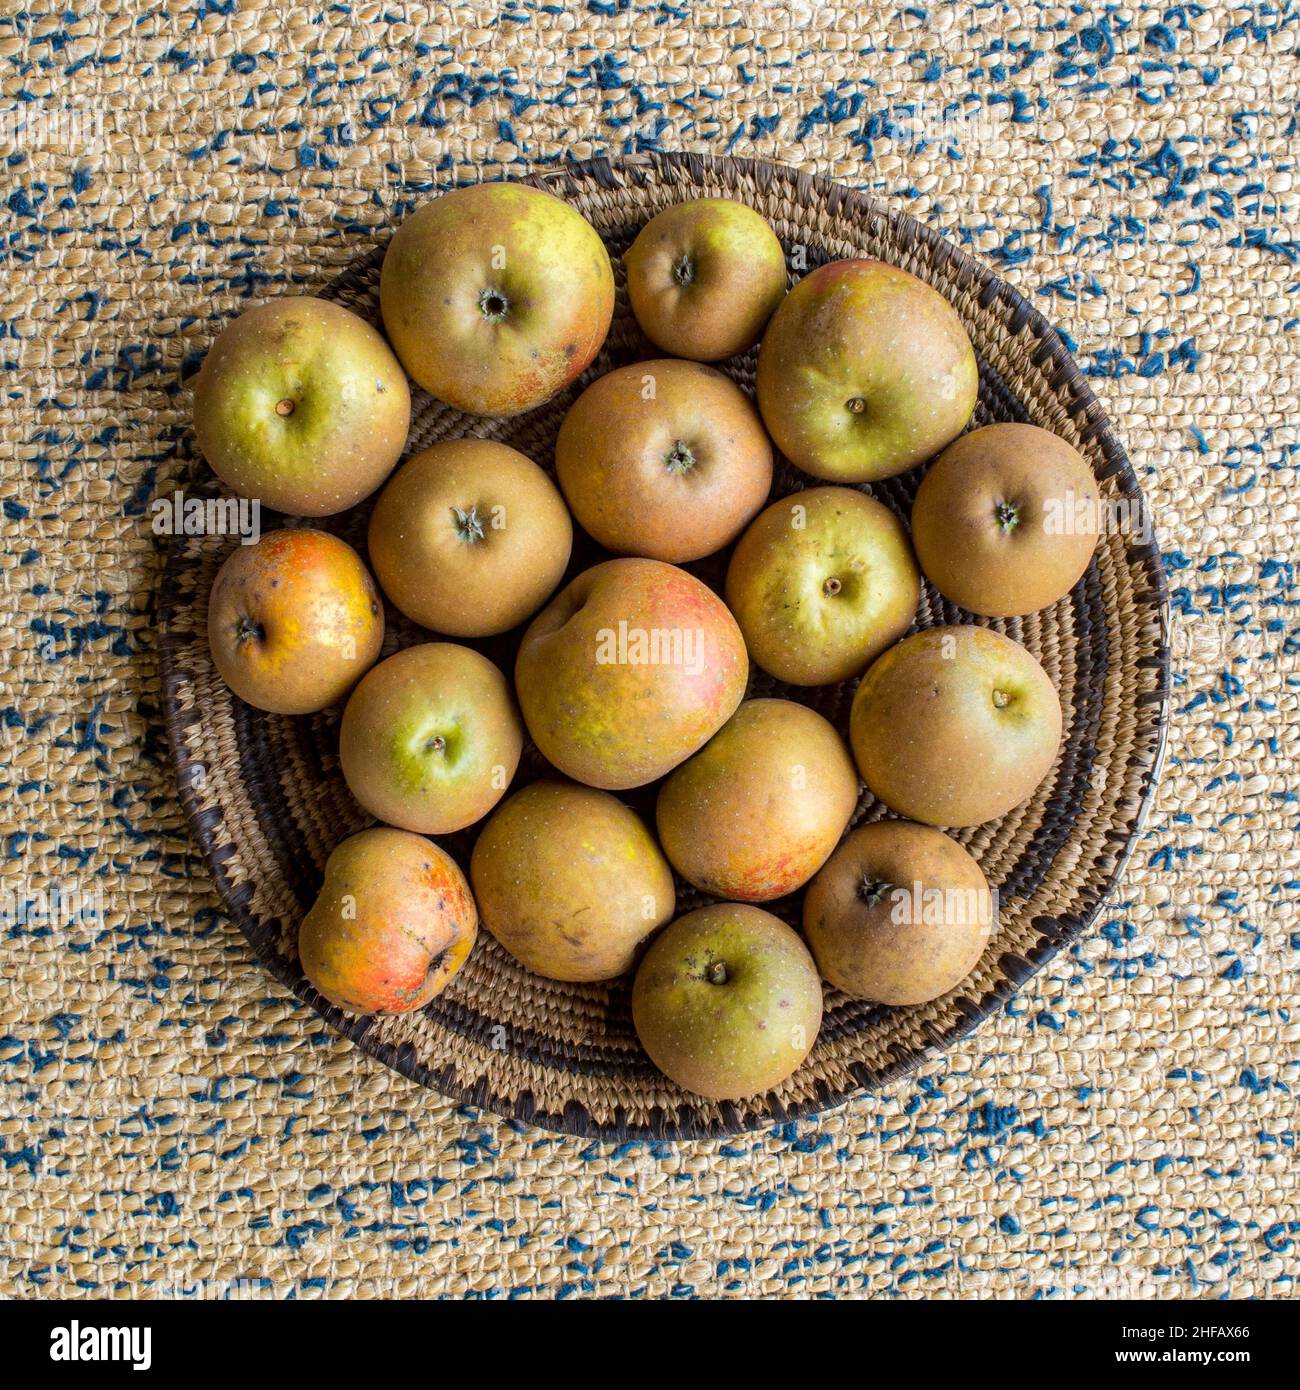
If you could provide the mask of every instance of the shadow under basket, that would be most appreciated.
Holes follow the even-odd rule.
[[[1041,662],[1061,694],[1065,734],[1056,764],[1031,801],[1001,820],[957,833],[999,892],[999,918],[990,944],[973,974],[949,995],[923,1006],[883,1009],[828,991],[823,1028],[806,1063],[778,1090],[737,1103],[712,1103],[685,1093],[656,1072],[630,1026],[630,979],[597,986],[566,985],[530,975],[483,930],[468,963],[442,997],[414,1015],[361,1020],[324,1003],[298,970],[295,935],[335,844],[369,823],[344,786],[337,759],[338,709],[299,719],[263,714],[235,699],[213,670],[206,639],[207,593],[232,543],[223,536],[178,537],[172,544],[160,596],[166,715],[184,807],[226,908],[274,976],[366,1051],[411,1079],[456,1100],[550,1129],[609,1139],[727,1135],[814,1114],[897,1077],[968,1032],[1058,950],[1090,927],[1120,875],[1140,831],[1162,760],[1168,701],[1168,601],[1157,548],[1108,529],[1083,580],[1058,604],[1023,620],[973,620],[926,585],[915,627],[979,621],[1022,642]],[[559,423],[583,386],[613,367],[660,354],[642,337],[628,306],[622,256],[645,221],[668,206],[698,196],[728,196],[752,206],[773,225],[798,276],[828,259],[874,256],[904,268],[935,286],[958,309],[978,353],[982,386],[973,425],[1027,420],[1055,432],[1083,453],[1117,515],[1145,515],[1135,475],[1103,412],[1055,330],[1015,291],[942,237],[874,199],[784,167],[752,160],[661,154],[625,164],[596,160],[528,180],[566,199],[596,225],[613,258],[618,294],[611,332],[599,358],[577,383],[541,409],[508,421],[467,417],[415,390],[408,453],[465,434],[506,441],[550,471]],[[748,695],[780,695],[810,704],[845,731],[854,682],[811,690],[786,687],[754,669]],[[380,250],[370,253],[322,292],[377,323]],[[925,469],[866,488],[905,519]],[[371,501],[322,524],[363,548]],[[389,607],[384,654],[428,637]],[[520,632],[474,645],[510,673]],[[752,394],[756,353],[720,365]],[[816,483],[779,461],[773,496]],[[725,572],[726,553],[687,567],[716,588]],[[477,827],[439,841],[466,867]],[[605,555],[579,533],[569,577]],[[207,468],[195,458],[188,495],[215,495]],[[516,784],[547,770],[534,748],[527,748]],[[797,927],[801,894],[766,906]],[[863,792],[853,823],[880,819],[886,811]],[[679,880],[679,914],[711,900]],[[651,820],[656,786],[624,798]]]

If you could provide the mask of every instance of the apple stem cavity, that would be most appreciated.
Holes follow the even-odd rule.
[[[995,518],[1000,528],[1004,533],[1008,533],[1014,529],[1019,522],[1018,508],[1013,504],[1005,502],[999,502],[995,507]]]
[[[492,322],[499,322],[504,319],[509,308],[509,300],[498,290],[487,288],[481,292],[479,299],[480,309],[486,319]]]
[[[674,265],[672,271],[673,277],[678,284],[683,287],[689,286],[695,278],[695,267],[688,253],[684,253]]]
[[[478,516],[476,506],[472,505],[466,510],[452,506],[454,530],[461,541],[472,544],[484,539],[485,533],[482,521]]]
[[[826,597],[832,598],[838,595],[842,590],[843,586],[841,580],[835,576],[830,576],[825,581],[823,585],[823,592]]]
[[[858,895],[869,907],[877,907],[891,890],[892,885],[884,880],[877,879],[868,874],[864,874],[859,884]]]
[[[691,449],[685,442],[678,440],[664,456],[664,465],[670,473],[684,473],[690,470],[696,463],[696,459]]]

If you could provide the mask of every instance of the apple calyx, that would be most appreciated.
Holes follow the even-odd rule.
[[[265,631],[260,623],[248,616],[241,616],[237,621],[235,627],[235,636],[238,643],[242,643],[250,641],[262,641],[265,637]]]
[[[453,506],[451,509],[454,517],[453,528],[461,541],[472,544],[485,539],[485,529],[474,504],[466,510]]]
[[[446,738],[439,733],[426,742],[426,751],[440,753],[445,751],[446,747]]]
[[[1017,525],[1019,521],[1019,509],[1015,504],[1004,502],[998,502],[994,509],[995,518],[1000,529],[1005,533],[1010,533]]]
[[[666,468],[669,472],[678,474],[688,472],[696,463],[695,455],[688,445],[683,441],[677,440],[665,455],[663,461]]]
[[[673,277],[677,284],[683,287],[689,286],[695,279],[695,267],[689,253],[683,253],[679,259],[674,264],[672,270]]]
[[[501,291],[493,288],[486,288],[481,291],[479,298],[479,306],[482,313],[489,322],[500,322],[505,318],[509,308],[509,301]]]
[[[894,886],[886,881],[875,878],[870,873],[864,873],[858,886],[858,896],[869,907],[873,908],[879,905],[892,890]]]

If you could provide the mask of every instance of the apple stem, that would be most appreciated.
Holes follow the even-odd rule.
[[[823,585],[823,592],[826,597],[834,597],[840,593],[842,589],[842,583],[838,577],[834,576],[830,576],[825,581]]]
[[[428,750],[434,752],[441,752],[445,750],[446,746],[446,739],[441,735],[435,735],[426,745]]]
[[[236,624],[236,640],[240,643],[251,640],[260,641],[264,639],[265,635],[263,627],[250,617],[244,616],[239,618]]]
[[[476,506],[472,505],[467,511],[453,505],[451,509],[454,516],[454,528],[459,539],[470,544],[483,540],[485,533],[482,521],[478,516]]]
[[[1005,532],[1013,530],[1018,523],[1018,508],[1013,504],[1005,502],[999,502],[995,508],[995,517],[1000,528]]]
[[[858,414],[862,414],[866,408],[866,401],[861,397],[852,397],[846,403],[847,408],[851,413]]]
[[[678,439],[664,457],[664,465],[670,473],[683,473],[688,471],[697,463],[691,448],[684,442]]]
[[[695,271],[693,263],[688,253],[683,254],[673,267],[673,276],[679,285],[684,287],[690,285],[694,279]]]
[[[1011,702],[1011,696],[1006,692],[1000,689],[993,690],[993,702],[996,708],[1002,709],[1007,707]]]
[[[293,414],[295,407],[295,402],[289,398],[284,398],[279,400],[275,408],[277,414],[282,417],[287,417]]]
[[[707,967],[706,974],[707,981],[714,985],[721,985],[726,983],[728,976],[725,964],[721,961],[714,961]]]

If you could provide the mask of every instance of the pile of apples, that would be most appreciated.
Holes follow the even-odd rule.
[[[1058,601],[1082,577],[1097,542],[1095,481],[1079,453],[1051,433],[1020,423],[966,431],[979,389],[976,357],[957,312],[938,292],[900,268],[864,258],[824,263],[789,289],[785,253],[770,226],[752,208],[721,198],[671,206],[643,227],[625,258],[630,309],[661,354],[596,378],[569,409],[555,443],[554,474],[502,443],[466,436],[420,449],[393,473],[409,439],[411,378],[438,399],[474,416],[512,416],[538,407],[577,378],[602,348],[616,304],[611,261],[594,227],[560,198],[507,182],[451,191],[418,210],[394,234],[380,276],[384,335],[338,304],[289,296],[248,310],[218,336],[195,386],[196,437],[212,469],[234,493],[303,519],[341,513],[382,487],[369,519],[368,559],[327,531],[294,524],[233,550],[211,587],[208,634],[216,668],[238,697],[263,710],[302,715],[345,700],[338,751],[347,787],[379,825],[348,838],[330,854],[320,895],[300,926],[301,967],[323,997],[351,1013],[399,1013],[425,1007],[465,965],[481,922],[527,969],[564,982],[608,981],[634,969],[632,1019],[649,1058],[678,1085],[713,1100],[734,1100],[779,1086],[811,1051],[823,1016],[823,984],[884,1005],[920,1004],[953,990],[978,962],[993,928],[993,895],[976,859],[941,830],[997,819],[1030,797],[1056,760],[1063,718],[1053,683],[1026,648],[981,624],[930,628],[910,636],[925,574],[942,594],[975,616],[1024,615]],[[745,698],[752,663],[783,683],[806,688],[858,679],[847,740],[813,708],[787,699]],[[932,459],[907,527],[858,485],[887,479]],[[437,638],[378,661],[385,627],[381,594]],[[506,633],[524,624],[512,680],[465,640]],[[575,522],[613,557],[560,585],[570,564]],[[756,401],[713,366],[759,344]],[[775,449],[819,484],[771,501]],[[434,840],[484,819],[466,875]],[[555,773],[511,791],[527,731]],[[731,548],[723,597],[681,566]],[[615,793],[659,781],[655,833]],[[858,801],[859,778],[897,818],[847,830]],[[673,872],[722,902],[677,917]],[[802,936],[762,906],[805,887]]]

